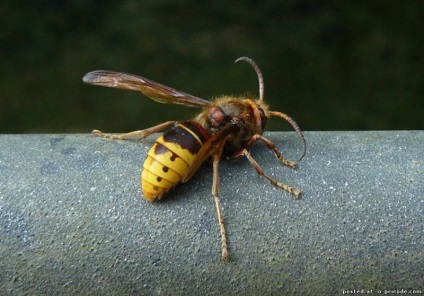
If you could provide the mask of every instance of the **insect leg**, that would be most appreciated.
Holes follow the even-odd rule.
[[[247,149],[243,149],[242,153],[249,161],[253,166],[258,174],[265,177],[268,180],[275,186],[276,186],[294,195],[298,198],[300,198],[302,192],[298,189],[280,182],[270,176],[266,174],[265,174],[263,170],[250,154]]]
[[[274,143],[259,134],[255,134],[249,141],[247,146],[249,147],[252,144],[258,140],[262,141],[266,146],[266,147],[274,152],[275,156],[279,159],[282,164],[293,168],[296,168],[297,166],[296,162],[291,161],[284,157],[281,153],[276,147]]]
[[[214,200],[217,212],[220,229],[221,237],[222,259],[226,261],[227,261],[229,257],[228,258],[227,242],[225,226],[223,217],[220,203],[218,194],[219,188],[219,173],[218,168],[219,160],[221,156],[221,153],[222,149],[218,152],[220,153],[215,153],[213,156],[213,180],[212,193]]]
[[[178,121],[168,121],[158,125],[142,130],[135,131],[127,133],[115,135],[115,134],[104,133],[96,129],[92,131],[92,134],[103,138],[112,139],[116,139],[123,140],[128,139],[134,137],[139,137],[138,141],[139,140],[141,140],[154,133],[158,132],[167,128],[172,125],[173,125]]]

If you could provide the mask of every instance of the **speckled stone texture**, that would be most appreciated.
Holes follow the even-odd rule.
[[[84,295],[280,295],[286,293],[301,295],[326,295],[357,291],[400,289],[424,290],[424,131],[371,131],[366,132],[305,132],[309,151],[296,170],[281,166],[272,153],[259,143],[252,148],[252,155],[270,175],[281,181],[304,190],[303,198],[298,200],[259,177],[246,159],[230,162],[223,161],[220,168],[220,194],[229,242],[230,262],[221,262],[219,229],[211,193],[212,166],[205,164],[189,183],[178,185],[162,202],[150,203],[140,197],[140,169],[154,136],[142,142],[105,140],[87,135],[0,135],[0,295]],[[264,133],[289,158],[295,160],[301,153],[302,146],[295,133]]]

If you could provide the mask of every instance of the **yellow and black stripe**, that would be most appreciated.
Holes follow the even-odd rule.
[[[143,169],[141,179],[143,194],[147,200],[153,201],[162,197],[167,192],[181,181],[188,174],[197,154],[205,142],[210,136],[204,128],[194,121],[186,121],[188,122],[179,123],[159,137],[149,151],[146,159],[143,165]]]

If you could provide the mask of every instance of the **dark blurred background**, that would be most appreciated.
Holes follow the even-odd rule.
[[[0,73],[0,133],[47,133],[90,132],[94,127],[107,132],[124,132],[145,128],[166,120],[191,118],[199,110],[180,106],[160,104],[150,100],[139,93],[87,85],[80,80],[86,72],[98,69],[116,70],[140,75],[203,98],[209,99],[222,95],[258,94],[257,78],[252,68],[246,63],[232,63],[239,56],[249,56],[257,62],[264,74],[266,100],[273,110],[285,112],[294,118],[303,130],[354,130],[423,129],[424,93],[424,1],[239,1],[232,3],[225,1],[176,1],[172,0],[72,1],[45,0],[31,1],[5,1],[0,3]],[[269,122],[269,130],[292,130],[288,124],[277,118]]]

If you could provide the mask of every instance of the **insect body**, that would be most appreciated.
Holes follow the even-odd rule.
[[[300,197],[302,191],[298,189],[280,182],[265,173],[249,152],[250,146],[259,140],[274,153],[281,163],[292,168],[296,168],[296,163],[285,158],[271,141],[262,136],[268,119],[273,116],[282,118],[289,122],[301,138],[304,148],[300,161],[306,153],[306,142],[300,129],[294,120],[286,114],[276,111],[270,111],[263,100],[264,94],[264,85],[262,73],[254,61],[246,57],[240,57],[236,62],[243,60],[251,64],[257,74],[259,82],[259,99],[254,99],[247,97],[237,98],[225,96],[210,102],[174,89],[142,77],[123,73],[101,70],[88,73],[84,76],[83,81],[90,84],[139,91],[154,100],[164,103],[182,104],[186,106],[203,108],[202,112],[193,119],[183,122],[169,121],[147,129],[117,135],[104,133],[94,129],[93,134],[106,138],[113,139],[144,138],[154,133],[170,128],[156,140],[143,165],[141,180],[142,189],[144,197],[150,201],[158,200],[172,188],[179,183],[188,181],[205,160],[212,158],[213,162],[213,178],[212,193],[217,211],[221,235],[222,259],[227,260],[228,256],[226,232],[218,195],[218,164],[222,157],[233,159],[245,156],[259,174],[266,178],[274,185]]]
[[[149,151],[146,159],[144,163],[141,180],[143,193],[146,199],[153,200],[160,198],[173,187],[182,181],[186,176],[195,161],[197,154],[210,136],[198,123],[189,121],[177,124],[157,139],[155,143]]]

